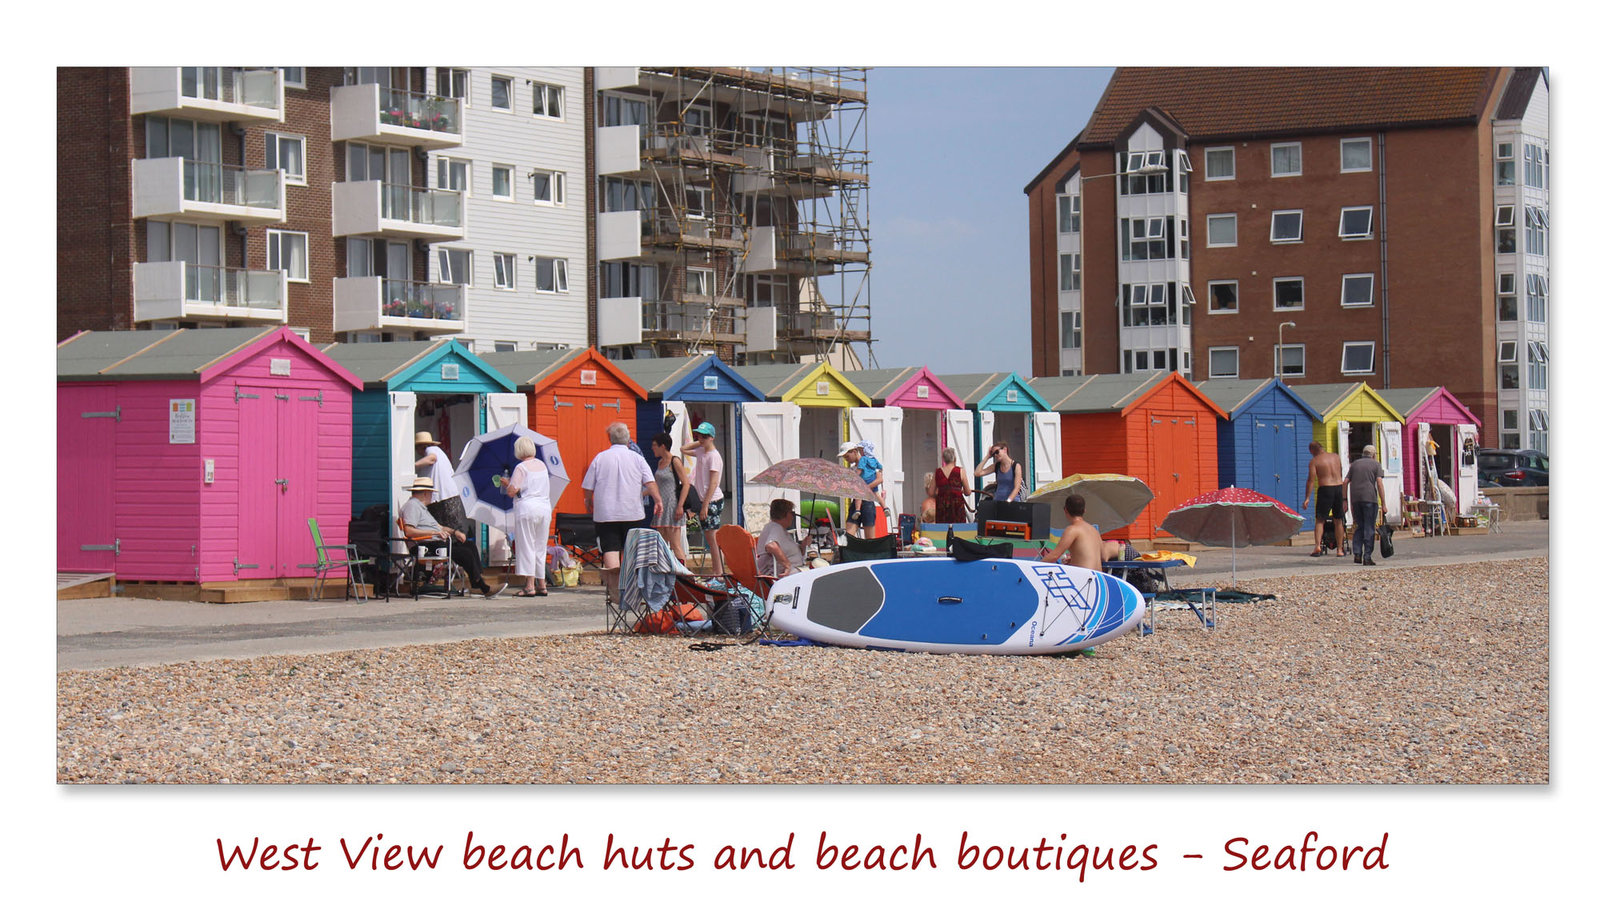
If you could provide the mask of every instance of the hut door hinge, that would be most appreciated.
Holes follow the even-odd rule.
[[[80,550],[85,551],[112,551],[116,556],[120,556],[120,539],[114,539],[113,543],[108,545],[80,545]]]
[[[113,411],[101,411],[85,412],[81,413],[81,418],[112,418],[120,422],[120,405],[117,405]]]
[[[241,563],[236,556],[233,561],[233,569],[236,576],[241,569],[260,568],[261,564],[249,564]]]
[[[239,385],[235,382],[234,393],[234,397],[236,404],[242,399],[259,399],[261,395],[245,393],[241,391]]]
[[[557,398],[553,397],[554,404],[554,408],[558,410],[564,407],[570,407],[575,405],[571,403],[563,403]]]
[[[601,403],[600,406],[605,407],[610,407],[617,410],[620,414],[622,408],[619,400],[612,403]]]
[[[312,396],[301,396],[299,399],[303,401],[317,401],[320,407],[324,405],[324,398],[323,391],[319,389],[314,397]]]

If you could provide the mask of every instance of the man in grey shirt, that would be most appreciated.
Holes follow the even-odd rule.
[[[1382,511],[1382,491],[1380,485],[1383,474],[1382,467],[1376,459],[1376,448],[1368,444],[1363,449],[1362,458],[1350,464],[1344,482],[1347,503],[1352,512],[1355,533],[1352,544],[1357,564],[1373,566],[1375,562],[1372,555],[1375,544],[1375,528]]]

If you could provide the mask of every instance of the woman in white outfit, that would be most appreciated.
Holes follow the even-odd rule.
[[[552,515],[549,496],[549,478],[547,466],[536,457],[537,446],[531,437],[521,437],[514,445],[514,454],[520,461],[504,489],[507,495],[514,499],[513,510],[515,521],[515,573],[527,578],[524,588],[514,595],[521,597],[548,596],[545,578],[547,547]]]

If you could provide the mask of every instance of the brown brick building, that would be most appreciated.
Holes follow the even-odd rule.
[[[1283,375],[1289,384],[1365,381],[1375,388],[1445,386],[1482,418],[1485,443],[1543,448],[1547,430],[1548,88],[1538,68],[1119,68],[1083,131],[1028,185],[1033,372],[1040,376],[1176,369],[1196,379]]]

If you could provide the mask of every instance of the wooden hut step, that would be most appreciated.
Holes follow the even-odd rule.
[[[57,587],[57,601],[102,598],[109,598],[114,594],[116,582],[113,573],[58,572]]]

